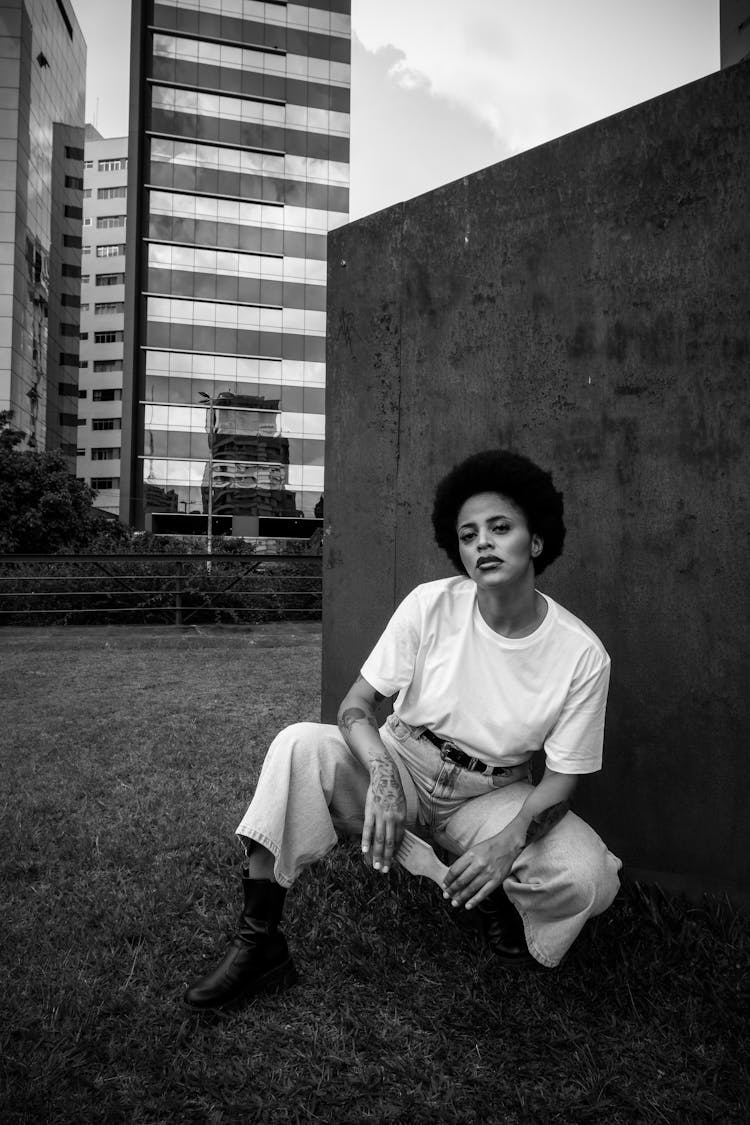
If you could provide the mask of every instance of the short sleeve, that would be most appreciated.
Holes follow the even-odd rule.
[[[408,687],[413,678],[421,633],[421,612],[414,591],[400,603],[374,648],[361,668],[361,674],[373,688],[386,698]]]
[[[603,653],[598,655],[596,665],[574,678],[560,714],[544,743],[546,762],[549,768],[562,774],[584,774],[601,770],[606,706],[610,675],[610,658]]]

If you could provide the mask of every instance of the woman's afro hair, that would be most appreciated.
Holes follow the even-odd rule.
[[[543,549],[533,560],[535,573],[539,574],[562,553],[565,531],[562,493],[555,489],[550,475],[524,456],[508,450],[494,449],[474,454],[454,467],[438,484],[435,495],[432,519],[437,544],[444,550],[458,571],[466,573],[460,557],[457,529],[457,517],[462,506],[471,496],[492,491],[507,497],[524,513],[530,532],[543,540]]]

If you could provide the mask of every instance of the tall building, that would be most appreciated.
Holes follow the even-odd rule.
[[[121,518],[136,526],[168,531],[193,513],[197,530],[205,526],[207,512],[230,517],[234,534],[257,534],[261,518],[313,517],[322,507],[324,434],[326,241],[328,230],[346,221],[348,213],[351,0],[288,3],[253,0],[134,0],[132,20],[128,254],[123,415]]]
[[[127,205],[127,137],[104,139],[92,126],[87,124],[84,149],[80,359],[76,475],[98,491],[94,505],[115,515],[119,515],[120,499],[124,325],[125,250]]]
[[[0,285],[0,409],[13,411],[13,424],[25,433],[26,447],[63,451],[71,471],[75,471],[77,428],[83,145],[86,49],[70,0],[0,0]]]

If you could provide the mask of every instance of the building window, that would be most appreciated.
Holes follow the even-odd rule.
[[[95,285],[99,286],[105,286],[120,285],[125,283],[125,273],[109,273],[107,274],[100,274],[96,275]]]
[[[90,282],[90,275],[88,274],[82,274],[81,277],[81,282],[82,284],[86,284]]]
[[[80,333],[79,334],[79,339],[82,340],[88,340],[89,336],[89,332],[82,332]]]
[[[88,216],[84,218],[83,223],[84,227],[88,227],[92,225],[92,218]]]
[[[78,419],[77,414],[69,413],[59,413],[58,416],[59,425],[64,426],[77,427],[78,423]]]
[[[101,478],[95,477],[91,479],[90,487],[97,490],[119,489],[120,485],[120,477],[111,477]]]
[[[64,212],[65,217],[81,220],[83,216],[82,208],[77,206],[69,205],[65,205]]]
[[[80,361],[79,364],[79,368],[84,369],[88,368],[89,365],[88,360],[84,360],[86,361]],[[86,392],[84,390],[83,395],[84,398],[86,393]]]
[[[122,388],[102,388],[92,390],[92,401],[121,401],[122,397]]]
[[[92,189],[90,188],[85,188],[83,194],[84,199],[93,197],[92,196]]]
[[[82,256],[89,255],[91,254],[91,246],[89,245],[84,245],[82,249]]]
[[[116,460],[120,458],[121,451],[120,447],[92,447],[91,452],[91,459],[99,461],[106,460]]]
[[[93,160],[86,160],[84,163],[84,169],[93,169]]]
[[[65,187],[83,191],[83,179],[80,177],[65,175]]]
[[[80,298],[74,294],[63,293],[61,296],[61,305],[80,308]]]
[[[79,416],[78,419],[78,427],[85,426],[87,421],[86,419]]]
[[[73,366],[77,368],[79,365],[79,356],[73,353],[59,352],[59,366]]]
[[[76,451],[76,455],[77,457],[81,457],[85,456],[87,450],[79,448]]]
[[[98,171],[115,171],[127,169],[127,158],[123,157],[120,158],[99,160],[98,165]]]
[[[125,198],[127,194],[127,188],[123,185],[117,186],[97,188],[97,199],[104,199]]]
[[[92,429],[101,431],[108,430],[121,430],[121,418],[117,417],[112,417],[110,418],[98,418],[92,420]]]
[[[61,17],[65,26],[70,39],[73,40],[73,27],[64,6],[62,0],[57,0],[57,6]]]
[[[95,305],[95,315],[108,315],[124,313],[124,302],[120,301],[114,301],[110,302],[97,302]]]
[[[97,229],[109,229],[123,227],[126,225],[126,215],[110,215],[98,217],[96,223]]]
[[[78,388],[75,384],[60,382],[58,385],[58,395],[63,396],[78,397]]]
[[[82,240],[80,236],[74,235],[66,235],[63,236],[63,243],[64,247],[75,248],[80,248],[82,245]]]
[[[87,391],[88,390],[79,388],[78,391],[78,398],[81,399],[86,399],[87,397]]]
[[[98,246],[96,250],[96,257],[109,257],[123,255],[125,254],[125,244],[109,244]]]
[[[63,263],[62,268],[62,276],[64,277],[81,278],[81,271],[80,266]]]
[[[123,359],[112,359],[110,360],[94,360],[93,369],[93,373],[116,372],[123,372]]]
[[[97,344],[105,344],[119,342],[123,342],[124,338],[124,333],[121,329],[114,331],[95,332],[94,337],[94,342]]]
[[[84,150],[76,147],[69,146],[65,146],[65,157],[68,159],[79,160],[79,161],[84,159]]]

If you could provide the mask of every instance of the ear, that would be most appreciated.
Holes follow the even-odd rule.
[[[543,549],[543,540],[538,534],[533,534],[531,540],[531,556],[535,558],[539,556]]]

